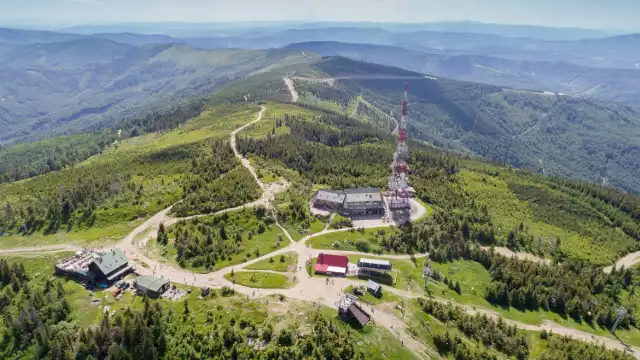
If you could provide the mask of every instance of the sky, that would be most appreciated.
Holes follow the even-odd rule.
[[[640,29],[637,19],[640,9],[640,0],[0,0],[0,25],[9,26],[22,25],[48,27],[93,24],[107,24],[129,22],[161,22],[165,21],[186,22],[287,21],[363,21],[386,22],[424,22],[468,20],[507,24],[522,24],[561,27],[575,27],[601,29]]]

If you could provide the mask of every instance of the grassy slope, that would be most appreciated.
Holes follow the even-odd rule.
[[[490,275],[484,267],[478,263],[470,261],[454,261],[454,262],[442,264],[431,262],[431,266],[451,280],[460,282],[463,295],[459,295],[442,283],[430,281],[427,287],[434,296],[449,298],[459,303],[481,308],[489,309],[498,313],[505,318],[531,324],[539,324],[546,320],[551,320],[561,325],[574,328],[598,335],[614,338],[607,330],[596,326],[595,328],[583,322],[579,323],[570,317],[564,318],[556,313],[543,311],[521,311],[514,308],[505,309],[491,304],[484,298],[485,290],[491,281]],[[640,330],[633,328],[629,330],[622,330],[615,332],[622,340],[636,346],[640,346]]]
[[[309,240],[311,242],[312,248],[319,249],[335,249],[353,251],[359,251],[355,245],[356,241],[363,239],[368,241],[372,244],[377,245],[379,242],[378,237],[383,236],[390,237],[394,232],[391,227],[387,226],[386,227],[374,228],[366,228],[363,232],[355,229],[351,230],[335,232],[330,233],[314,237]],[[338,247],[334,247],[334,243],[339,243]]]
[[[508,171],[502,171],[498,177],[465,170],[461,175],[464,181],[464,189],[479,202],[486,205],[495,224],[500,227],[497,235],[499,240],[506,244],[508,232],[519,227],[521,222],[525,225],[527,233],[533,236],[534,241],[523,250],[538,252],[538,239],[541,239],[543,253],[548,253],[556,242],[553,238],[560,239],[560,247],[568,258],[587,261],[594,264],[608,265],[614,261],[618,255],[626,253],[636,246],[635,241],[618,229],[609,225],[605,216],[579,198],[572,197],[551,189],[543,184],[530,181]]]
[[[246,267],[245,269],[250,270],[269,270],[283,272],[288,272],[289,267],[297,265],[297,261],[298,257],[296,252],[291,252],[280,255],[274,256],[270,258],[259,261]]]
[[[254,288],[289,288],[295,284],[288,280],[287,276],[279,274],[261,272],[243,271],[239,271],[232,274],[228,273],[224,275],[225,279],[231,281],[235,284],[241,285]]]
[[[273,226],[262,234],[255,235],[251,240],[244,239],[242,245],[247,251],[236,254],[231,257],[231,260],[225,259],[217,262],[215,266],[210,269],[202,267],[192,267],[188,261],[186,268],[194,271],[198,273],[206,273],[234,265],[240,264],[244,262],[246,258],[245,254],[252,251],[256,248],[260,249],[260,254],[263,255],[286,246],[286,242],[282,242],[280,247],[276,246],[278,235],[285,236],[277,227]],[[160,246],[154,241],[149,241],[148,246],[149,250],[155,253],[157,257],[173,266],[180,267],[175,259],[177,253],[172,241],[165,247]]]
[[[362,296],[358,296],[359,300],[368,304],[372,304],[376,305],[381,304],[387,302],[396,302],[400,300],[400,298],[396,296],[391,293],[383,291],[380,297],[374,296],[373,294],[366,290],[366,286],[364,289],[364,293]],[[354,286],[348,286],[344,291],[344,293],[353,293]]]
[[[54,172],[17,182],[0,185],[0,199],[5,199],[16,208],[20,208],[22,198],[32,199],[40,193],[46,193],[66,184],[73,184],[77,175],[87,173],[95,176],[100,171],[127,172],[132,173],[132,181],[136,186],[143,185],[141,204],[135,206],[129,198],[108,198],[102,207],[97,209],[95,226],[88,228],[75,228],[69,233],[62,231],[52,235],[48,235],[38,232],[28,236],[6,235],[0,239],[0,247],[31,246],[36,244],[74,243],[80,245],[102,242],[116,241],[140,223],[144,217],[149,216],[180,200],[182,192],[179,182],[185,172],[190,167],[191,159],[165,160],[142,164],[139,159],[152,158],[163,151],[176,147],[194,146],[195,151],[206,151],[205,140],[226,138],[231,131],[254,118],[258,107],[221,107],[208,108],[198,117],[178,128],[164,133],[153,133],[123,141],[117,148],[112,148],[100,155],[94,156],[70,169]]]

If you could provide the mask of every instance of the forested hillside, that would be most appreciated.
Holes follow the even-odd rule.
[[[125,117],[145,116],[147,112],[163,108],[179,100],[207,94],[213,90],[265,67],[273,68],[309,60],[296,51],[271,50],[263,51],[235,50],[205,51],[179,44],[152,44],[133,46],[98,38],[83,38],[61,42],[0,47],[0,90],[0,123],[5,131],[0,137],[0,143],[40,139],[46,136],[86,130],[99,123],[115,124]]]
[[[146,117],[132,119],[127,122],[130,133],[121,135],[120,139],[97,155],[60,171],[50,172],[23,181],[0,184],[0,202],[4,213],[0,221],[0,231],[4,242],[54,241],[60,237],[79,238],[85,242],[105,237],[116,239],[140,220],[184,198],[184,211],[192,211],[188,204],[197,203],[200,209],[206,206],[218,208],[238,205],[246,200],[257,196],[254,182],[247,181],[247,193],[229,193],[229,183],[250,176],[241,170],[235,170],[222,180],[217,178],[239,166],[230,154],[228,142],[217,141],[227,137],[230,132],[258,112],[252,105],[220,105],[203,108],[196,102],[192,106],[169,112],[151,113]],[[73,138],[55,138],[49,142],[21,145],[26,148],[21,154],[25,163],[14,163],[16,170],[32,169],[45,172],[54,169],[39,169],[38,144],[45,149],[59,149],[65,154],[62,144],[69,144],[68,153],[78,154],[84,143],[73,144]],[[96,139],[97,134],[87,134],[88,139]],[[12,176],[13,172],[7,172],[4,176]],[[54,155],[44,159],[56,159]],[[213,199],[205,204],[204,199]],[[192,197],[199,197],[196,203]]]
[[[337,79],[336,85],[299,81],[297,85],[302,96],[308,93],[320,99],[348,99],[338,101],[343,104],[360,95],[366,100],[385,112],[397,111],[405,81],[409,83],[409,135],[417,139],[428,141],[440,147],[475,154],[495,162],[531,169],[545,174],[576,178],[608,185],[636,193],[640,192],[638,177],[640,173],[640,112],[630,107],[618,104],[546,93],[506,90],[495,86],[430,78],[401,79],[349,78]],[[329,58],[317,63],[316,68],[320,75],[340,77],[351,69],[356,75],[364,72],[404,76],[413,74],[404,70],[361,63],[343,58]]]
[[[257,183],[234,155],[228,143],[231,132],[255,119],[262,104],[265,118],[237,133],[237,149],[255,166],[256,174],[265,184],[286,180],[290,186],[274,196],[273,208],[261,207],[179,221],[170,227],[162,225],[145,250],[162,252],[165,268],[181,265],[189,271],[207,272],[233,266],[288,245],[283,229],[296,229],[300,235],[323,231],[327,220],[311,217],[307,200],[319,186],[340,187],[376,186],[385,190],[396,143],[387,122],[376,122],[367,117],[377,110],[387,114],[397,106],[405,80],[410,82],[411,135],[410,180],[418,199],[431,210],[422,218],[408,225],[376,229],[375,236],[358,240],[358,248],[379,254],[429,253],[429,258],[412,256],[403,261],[418,272],[407,275],[401,259],[393,260],[402,282],[385,284],[399,291],[384,291],[399,298],[407,281],[414,281],[429,297],[451,299],[479,312],[488,311],[511,318],[526,317],[528,325],[550,319],[604,338],[622,305],[631,312],[619,325],[618,337],[637,345],[638,270],[622,269],[606,273],[601,270],[621,256],[640,249],[640,201],[637,197],[601,186],[462,157],[425,145],[421,138],[447,147],[446,136],[475,136],[493,140],[516,136],[536,125],[552,134],[563,132],[554,124],[542,126],[537,117],[541,108],[569,124],[564,133],[583,136],[597,122],[580,105],[611,115],[599,119],[601,128],[615,120],[627,121],[618,143],[631,139],[633,110],[541,94],[507,93],[493,86],[427,78],[410,71],[328,57],[315,63],[262,71],[213,92],[210,96],[175,109],[122,120],[120,133],[111,127],[104,148],[90,157],[75,136],[3,150],[3,155],[18,151],[28,160],[26,167],[13,160],[13,168],[27,170],[28,179],[0,184],[0,247],[18,247],[60,243],[87,246],[120,240],[144,220],[174,205],[168,213],[174,216],[202,215],[253,201],[261,195]],[[321,305],[286,304],[285,295],[234,297],[234,289],[225,286],[202,296],[196,287],[178,302],[162,299],[152,302],[126,295],[115,305],[111,295],[99,289],[90,297],[77,283],[55,284],[44,270],[31,271],[0,261],[1,342],[0,355],[22,359],[34,354],[52,357],[67,353],[76,358],[261,358],[407,359],[399,354],[408,340],[381,332],[375,323],[359,332],[332,320]],[[404,298],[383,306],[404,308],[393,315],[413,338],[419,338],[426,349],[434,344],[440,354],[458,359],[569,358],[579,352],[584,360],[629,359],[625,355],[546,333],[526,332],[483,315],[471,316],[456,306],[429,299],[419,300]],[[59,169],[41,166],[40,157],[49,152],[72,158]],[[541,258],[537,263],[503,256],[492,247],[504,247]],[[332,249],[349,250],[348,238],[367,230],[338,232],[340,239],[330,244]],[[293,104],[282,77],[292,73],[301,100]],[[423,266],[434,268],[433,277],[423,285]],[[303,80],[306,76],[338,78],[331,82]],[[361,110],[356,97],[368,103],[369,113]],[[470,151],[473,142],[460,141],[460,149]],[[430,323],[408,324],[416,315]],[[102,317],[107,302],[114,315]],[[229,277],[216,274],[204,283]],[[140,261],[140,266],[151,272],[149,264]]]
[[[634,69],[606,69],[581,66],[565,62],[519,60],[503,59],[486,55],[447,54],[427,49],[423,51],[403,47],[366,44],[355,44],[336,42],[318,42],[295,43],[286,47],[288,48],[313,52],[326,56],[343,56],[353,59],[397,67],[418,72],[457,80],[477,82],[522,89],[555,92],[624,103],[634,106],[640,105],[640,98],[637,91],[637,85],[640,80],[640,73]]]
[[[80,285],[63,279],[55,279],[39,272],[53,266],[50,261],[32,260],[27,271],[24,264],[2,258],[0,262],[0,313],[4,320],[0,326],[0,356],[4,359],[25,359],[29,358],[52,359],[182,359],[191,357],[217,359],[247,358],[266,359],[320,358],[322,354],[330,354],[329,359],[384,359],[377,356],[364,356],[371,353],[372,340],[316,309],[304,323],[313,332],[303,332],[292,323],[281,327],[275,317],[269,316],[265,304],[236,297],[232,288],[214,289],[204,298],[193,295],[178,302],[127,297],[119,303],[111,303],[110,307],[119,309],[114,316],[102,315],[98,306],[91,305],[91,296],[87,300],[86,291]],[[262,344],[258,352],[252,341]]]
[[[358,243],[359,248],[378,253],[429,252],[431,260],[444,267],[457,268],[461,262],[478,265],[487,279],[478,289],[467,287],[463,290],[444,276],[434,275],[434,280],[456,290],[460,300],[504,310],[514,317],[525,316],[536,319],[557,316],[572,324],[584,324],[594,331],[605,331],[613,325],[619,306],[635,309],[640,307],[635,296],[634,272],[626,268],[606,275],[601,268],[622,255],[640,249],[640,202],[637,197],[586,183],[566,180],[455,157],[414,142],[411,146],[411,183],[420,199],[434,208],[434,213],[424,221],[402,227],[391,234],[380,233]],[[326,185],[330,187],[385,186],[394,147],[388,134],[328,109],[311,107],[316,116],[282,116],[282,126],[290,131],[259,138],[245,137],[238,141],[239,151],[269,161],[271,171],[290,169],[303,176],[304,182],[293,177],[292,181]],[[488,338],[488,334],[474,333],[470,322],[484,322],[482,318],[464,319],[453,311],[429,308],[424,308],[442,321],[453,321],[467,336]],[[490,246],[504,246],[516,251],[526,251],[551,260],[538,263],[509,258],[492,251]],[[497,340],[494,348],[510,356],[531,351],[528,344],[510,344]],[[625,338],[636,335],[637,318],[633,315],[621,322]],[[553,351],[556,355],[572,351],[573,345],[555,341]],[[443,353],[451,352],[458,346],[439,336]],[[331,248],[348,249],[346,237],[333,242]],[[476,275],[463,273],[457,279]],[[477,279],[466,279],[477,285]],[[588,349],[592,357],[596,349]],[[447,276],[457,273],[452,269]]]

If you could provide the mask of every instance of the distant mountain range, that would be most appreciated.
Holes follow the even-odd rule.
[[[446,21],[442,22],[420,23],[343,22],[288,22],[236,23],[186,23],[174,22],[152,23],[129,23],[109,25],[87,25],[70,27],[58,29],[62,32],[85,34],[106,33],[121,33],[130,32],[144,34],[156,34],[160,33],[178,37],[212,37],[233,36],[255,32],[275,32],[290,29],[347,28],[378,28],[393,32],[409,32],[424,31],[470,33],[497,35],[507,37],[526,37],[547,40],[575,40],[607,37],[621,34],[621,31],[610,31],[576,28],[563,28],[527,25],[514,25],[498,24],[469,21]]]
[[[430,53],[393,46],[361,44],[352,44],[337,42],[307,42],[289,45],[285,48],[320,54],[326,56],[343,56],[358,60],[394,66],[422,73],[453,79],[498,85],[513,88],[555,92],[584,97],[592,97],[635,105],[640,105],[640,92],[637,87],[640,82],[640,70],[594,68],[576,65],[565,62],[550,62],[504,59],[481,55],[448,55],[437,52]]]
[[[70,41],[6,46],[0,48],[0,126],[4,130],[0,136],[0,143],[31,140],[46,136],[82,130],[106,119],[115,120],[147,111],[151,108],[162,107],[179,100],[207,94],[216,88],[260,69],[309,60],[298,51],[277,49],[264,51],[250,50],[225,50],[206,51],[182,44],[161,44],[129,45],[95,37],[82,37]]]
[[[27,44],[73,40],[82,37],[94,37],[103,38],[132,45],[155,43],[182,43],[203,49],[235,48],[252,49],[263,49],[287,46],[294,43],[317,41],[337,41],[341,42],[400,46],[408,49],[431,53],[441,53],[449,55],[481,55],[515,60],[564,62],[593,67],[640,69],[640,34],[634,34],[576,40],[547,40],[530,37],[509,37],[490,34],[474,33],[429,31],[424,30],[407,32],[390,31],[381,28],[365,27],[331,27],[276,30],[255,30],[233,35],[177,38],[166,35],[145,35],[130,33],[98,33],[87,35],[26,30],[0,29],[0,43],[9,44]]]
[[[317,76],[333,76],[337,74],[400,73],[420,77],[427,73],[438,78],[411,83],[412,136],[442,147],[475,154],[496,161],[555,174],[608,183],[629,191],[640,192],[640,152],[640,117],[637,85],[640,80],[640,35],[625,35],[595,39],[555,41],[454,32],[434,32],[407,28],[391,30],[371,27],[343,28],[270,29],[259,32],[237,32],[233,36],[176,38],[166,35],[115,33],[80,34],[0,29],[0,128],[0,144],[31,140],[89,129],[99,124],[113,124],[120,118],[143,114],[182,100],[206,94],[232,83],[239,85],[233,95],[234,101],[241,101],[254,92],[266,97],[287,95],[281,77],[290,72],[315,71]],[[330,87],[323,90],[324,83],[305,88],[304,83],[297,84],[302,100],[325,92],[327,99],[354,100],[358,94],[387,113],[397,106],[403,81],[368,80],[338,80],[340,96]],[[269,77],[268,84],[252,84],[253,74]],[[329,58],[323,60],[316,54],[345,56],[355,59]]]

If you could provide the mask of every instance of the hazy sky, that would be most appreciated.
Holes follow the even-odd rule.
[[[405,22],[423,22],[457,20],[471,20],[500,23],[596,28],[627,29],[639,28],[640,0],[0,0],[0,25],[19,25],[23,24],[49,26],[83,24],[103,24],[123,22],[153,22],[162,21],[207,22],[308,20]]]

